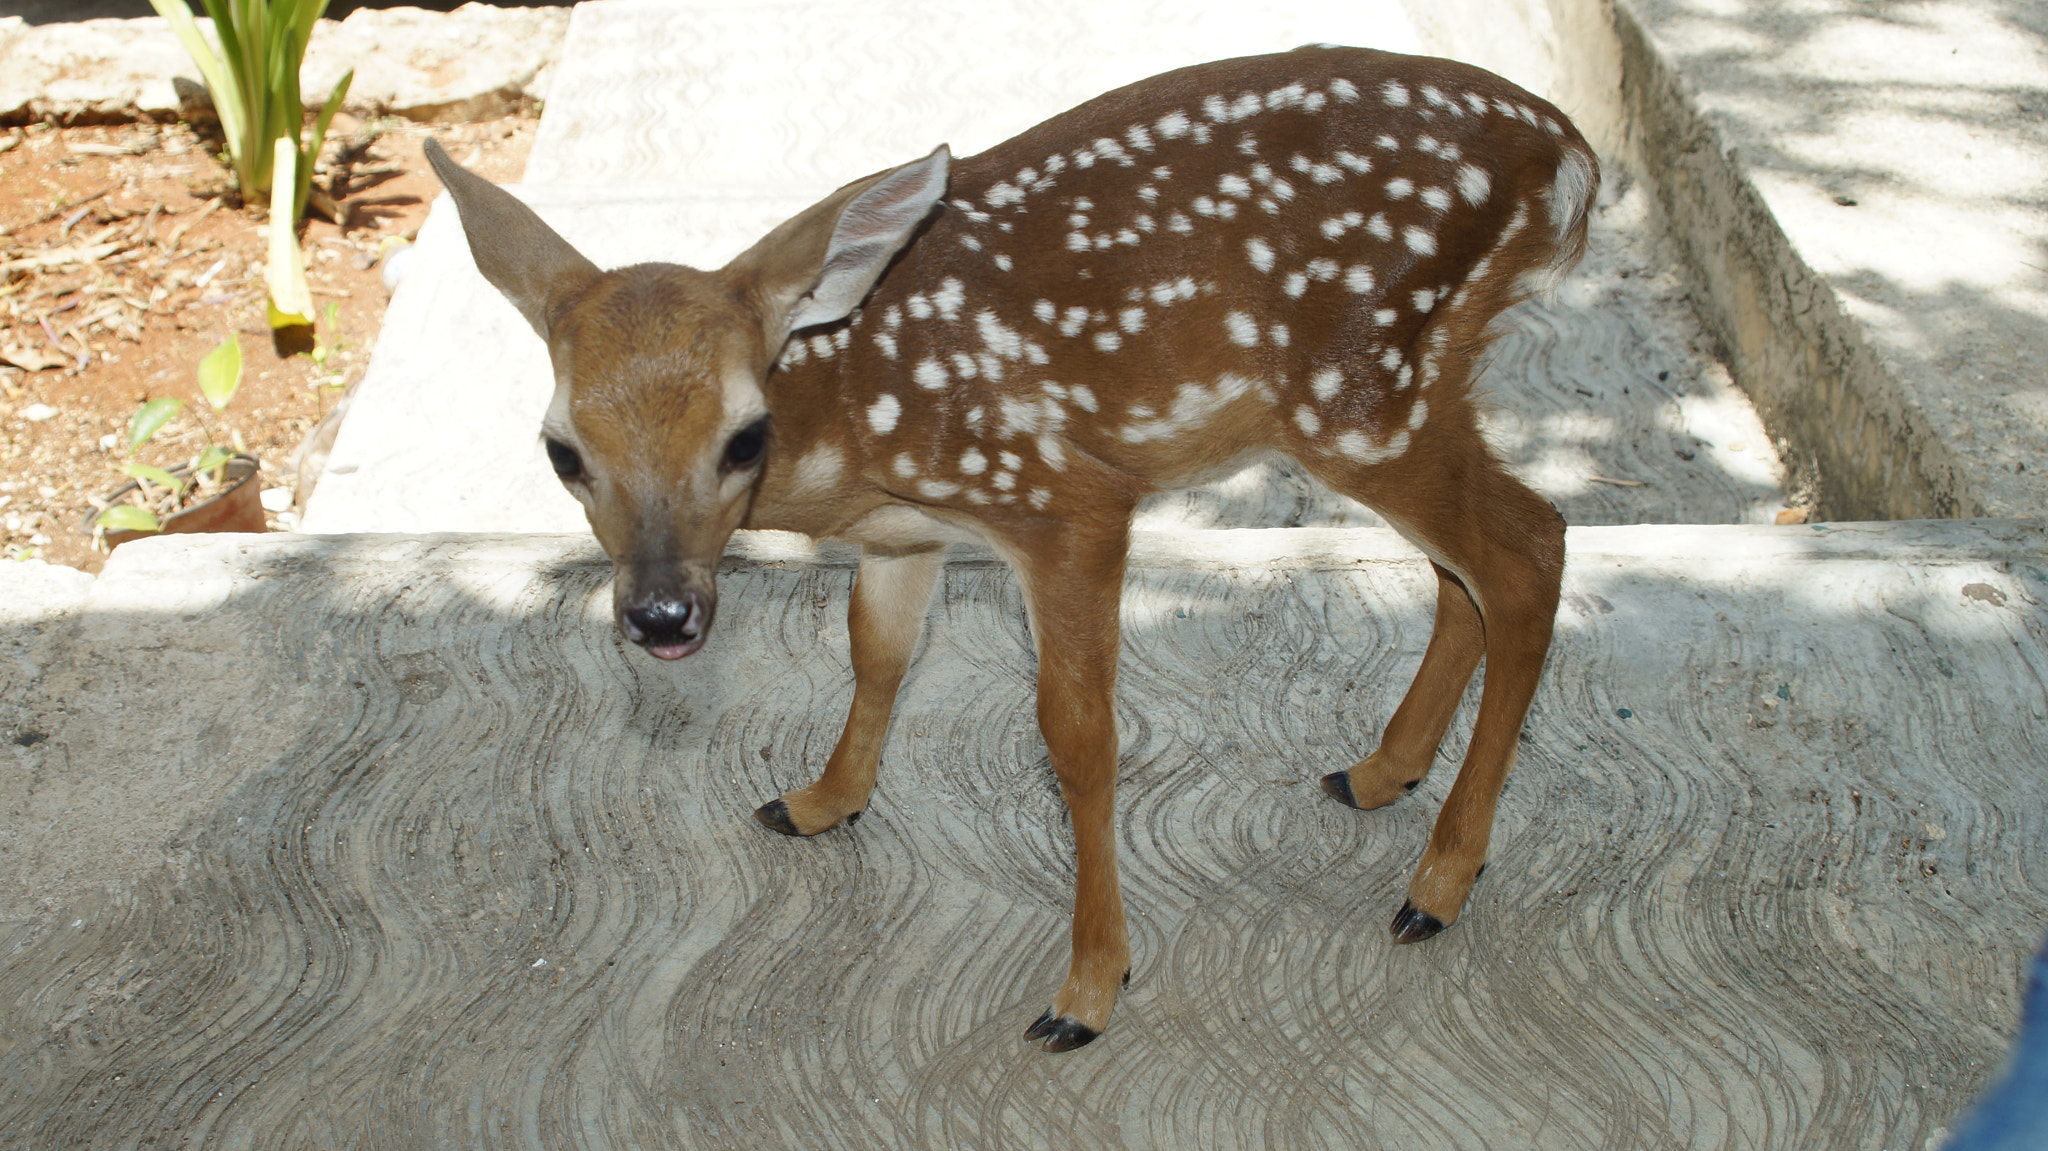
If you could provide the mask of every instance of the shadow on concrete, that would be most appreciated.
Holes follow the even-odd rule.
[[[1501,816],[1490,868],[1463,920],[1425,947],[1393,948],[1384,928],[1449,782],[1445,769],[1403,804],[1363,814],[1322,799],[1312,780],[1367,750],[1427,641],[1427,568],[1382,533],[1235,532],[1193,562],[1135,564],[1126,600],[1120,840],[1138,964],[1111,1033],[1084,1053],[1047,1059],[1019,1039],[1063,970],[1070,842],[1033,722],[1030,645],[1013,579],[988,560],[951,565],[889,739],[879,793],[859,827],[793,842],[756,827],[751,806],[809,778],[830,747],[851,692],[843,639],[849,568],[735,559],[722,572],[721,636],[683,665],[660,665],[621,645],[606,621],[606,566],[587,539],[318,537],[148,541],[117,557],[87,614],[3,630],[9,927],[0,930],[0,1127],[23,1146],[187,1140],[249,1146],[1922,1146],[1997,1068],[2012,1029],[2019,973],[2048,911],[2044,815],[2024,765],[2042,763],[2047,584],[2038,526],[1950,524],[1577,533],[1556,649]]]

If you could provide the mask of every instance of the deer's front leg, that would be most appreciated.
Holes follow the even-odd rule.
[[[845,727],[820,778],[807,787],[787,793],[757,809],[755,818],[770,829],[792,836],[810,836],[859,818],[868,803],[895,698],[919,639],[937,577],[944,564],[943,548],[903,555],[862,554],[849,609],[850,648],[856,689]]]
[[[1026,1039],[1042,1040],[1046,1052],[1066,1051],[1090,1042],[1102,1033],[1130,969],[1130,950],[1116,866],[1114,799],[1119,754],[1114,709],[1115,678],[1120,645],[1118,611],[1127,539],[1120,531],[1113,540],[1098,540],[1093,547],[1072,539],[1056,566],[1041,561],[1024,573],[1038,656],[1038,720],[1068,809],[1078,858],[1069,973],[1048,1010],[1027,1029]]]

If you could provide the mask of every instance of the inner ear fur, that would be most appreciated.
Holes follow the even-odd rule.
[[[945,193],[950,163],[950,150],[942,144],[926,157],[847,185],[779,226],[728,265],[727,271],[750,283],[773,346],[797,329],[842,319],[856,309],[897,254],[906,246]]]

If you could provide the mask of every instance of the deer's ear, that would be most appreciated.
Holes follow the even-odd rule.
[[[600,274],[599,269],[537,216],[532,209],[506,191],[454,163],[436,141],[429,139],[423,148],[426,156],[455,201],[475,262],[485,278],[511,301],[545,342],[560,305]]]
[[[751,281],[768,324],[771,346],[794,330],[843,318],[859,305],[889,264],[908,243],[946,191],[951,152],[943,144],[926,157],[850,184],[775,229],[730,264],[727,270]]]

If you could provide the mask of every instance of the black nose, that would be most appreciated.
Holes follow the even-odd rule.
[[[629,640],[650,648],[670,648],[693,644],[701,640],[708,620],[703,601],[694,593],[685,593],[679,597],[666,597],[629,607],[622,613],[626,636]]]

